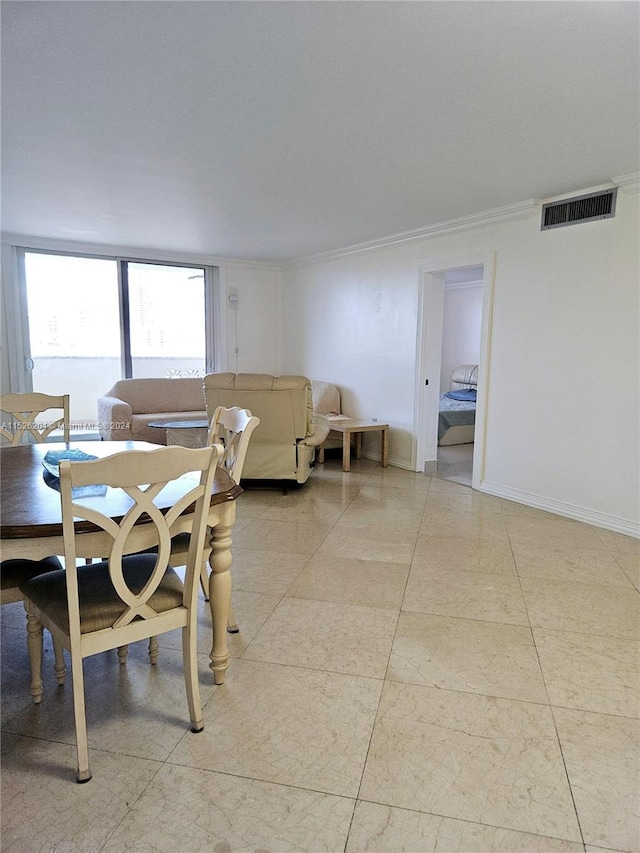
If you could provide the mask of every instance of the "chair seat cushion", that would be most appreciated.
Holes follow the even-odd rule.
[[[87,633],[111,627],[126,607],[115,590],[109,576],[107,561],[83,566],[77,568],[80,614],[80,633]],[[45,614],[67,633],[69,628],[65,571],[55,571],[24,581],[19,585],[23,596],[31,600],[41,612]],[[160,584],[147,603],[155,612],[162,612],[183,605],[183,583],[173,568],[169,566]],[[154,569],[156,558],[150,554],[135,554],[123,558],[123,570],[128,587],[137,594],[148,581]]]
[[[0,562],[0,588],[4,590],[18,587],[20,583],[47,572],[58,571],[62,570],[62,565],[59,559],[55,556],[50,556],[39,561],[27,559],[11,559]]]

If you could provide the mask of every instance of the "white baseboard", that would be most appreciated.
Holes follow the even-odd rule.
[[[508,488],[485,480],[480,483],[479,491],[508,500],[579,521],[629,536],[640,539],[640,523],[564,502],[547,498],[542,496],[517,489]]]

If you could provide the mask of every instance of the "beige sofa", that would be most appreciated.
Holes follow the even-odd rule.
[[[260,423],[252,435],[243,470],[243,479],[285,479],[304,483],[312,471],[317,448],[322,445],[329,433],[329,423],[325,417],[314,413],[312,396],[311,381],[303,376],[273,376],[268,374],[228,373],[207,374],[204,379],[204,394],[209,420],[217,406],[246,408],[260,419]]]
[[[148,427],[149,422],[172,419],[181,420],[206,419],[206,413],[202,378],[135,378],[118,380],[105,395],[98,398],[98,416],[100,437],[106,440],[138,440],[161,444],[166,444],[166,434],[163,429]]]

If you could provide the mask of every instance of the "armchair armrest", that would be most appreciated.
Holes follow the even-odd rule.
[[[131,428],[132,408],[130,404],[123,400],[112,396],[103,396],[98,399],[97,409],[98,413],[98,425],[101,438],[107,440],[131,440]]]
[[[314,447],[320,446],[324,442],[328,435],[330,430],[330,424],[328,420],[324,415],[314,414],[312,418],[312,425],[314,429],[313,433],[298,442],[299,444]]]

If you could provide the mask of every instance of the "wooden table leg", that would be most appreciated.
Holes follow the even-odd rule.
[[[350,455],[351,433],[345,429],[343,433],[343,472],[350,472]]]
[[[218,685],[223,684],[228,664],[227,628],[231,606],[231,598],[232,580],[230,570],[232,562],[231,546],[232,540],[230,535],[235,517],[235,503],[221,507],[219,523],[211,525],[212,533],[210,542],[211,550],[209,561],[211,569],[209,580],[209,600],[212,618],[213,640],[209,666],[214,675],[214,683]]]
[[[389,429],[383,429],[381,439],[381,460],[383,468],[388,466],[388,449]]]
[[[356,454],[356,459],[360,459],[362,456],[362,442],[363,436],[362,432],[355,432]]]

